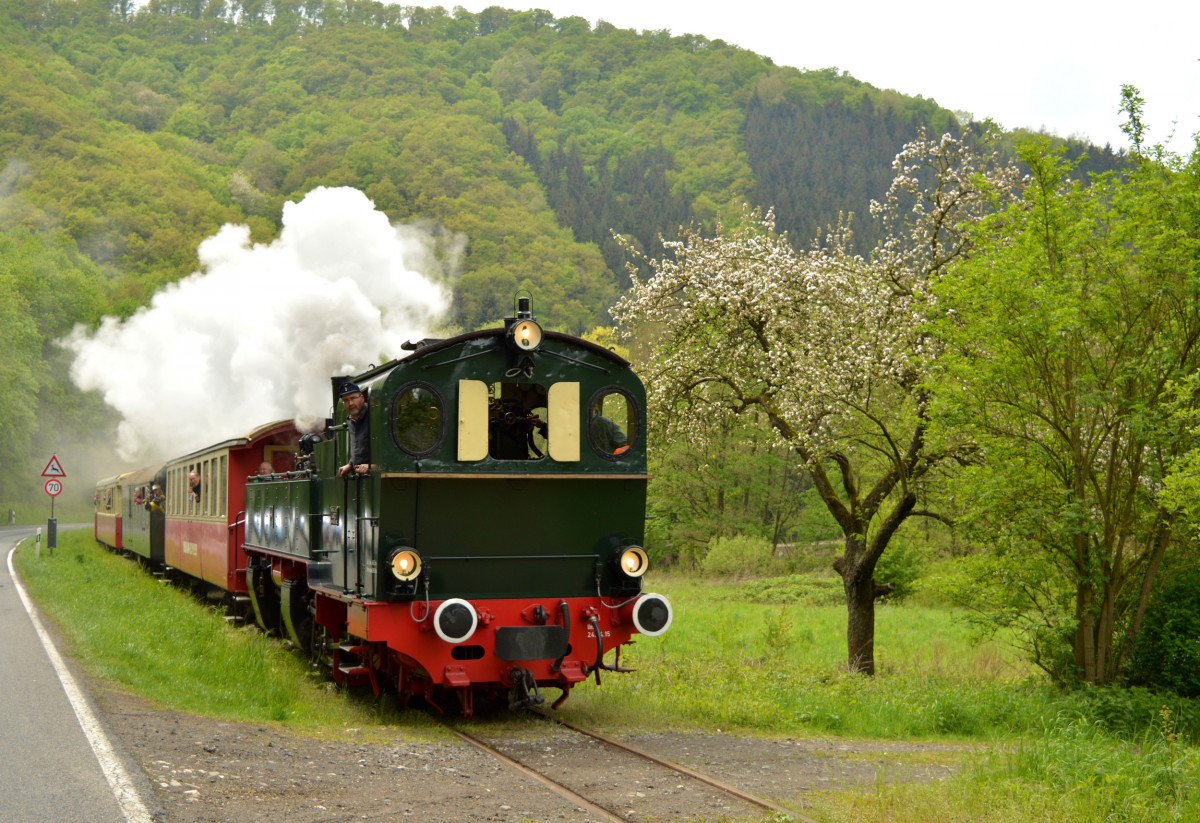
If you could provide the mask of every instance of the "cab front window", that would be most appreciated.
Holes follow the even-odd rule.
[[[458,385],[458,411],[457,456],[460,461],[478,461],[487,458],[500,461],[549,459],[561,463],[579,462],[580,458],[580,388],[578,382],[562,381],[548,385],[506,381],[491,383],[463,379]]]
[[[523,460],[540,459],[546,454],[548,426],[546,405],[547,391],[545,387],[532,383],[499,382],[491,385],[488,407],[488,451],[491,458],[505,460]]]

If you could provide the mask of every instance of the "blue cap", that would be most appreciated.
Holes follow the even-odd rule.
[[[361,393],[360,387],[356,384],[352,382],[346,382],[340,386],[338,393],[338,397],[341,398],[353,393]]]

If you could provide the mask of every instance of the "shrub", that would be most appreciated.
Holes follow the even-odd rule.
[[[771,605],[838,606],[845,603],[844,589],[841,579],[833,576],[793,575],[786,577],[765,578],[745,583],[738,588],[737,598],[758,604]]]
[[[914,591],[914,584],[923,574],[926,563],[926,553],[922,546],[912,541],[900,537],[892,540],[880,557],[875,569],[874,578],[879,583],[893,583],[895,587],[889,598],[896,600],[902,600]]]
[[[1083,719],[1095,724],[1106,733],[1123,740],[1134,740],[1161,725],[1164,713],[1170,716],[1173,732],[1193,745],[1200,740],[1200,701],[1157,693],[1145,688],[1108,686],[1100,687],[1086,685],[1063,694],[1059,702],[1059,713],[1061,717]]]
[[[730,537],[715,537],[710,541],[708,551],[702,563],[703,572],[712,575],[742,577],[759,575],[769,572],[775,564],[772,544],[765,539],[742,535],[737,535]]]
[[[1200,697],[1200,568],[1191,568],[1167,577],[1150,602],[1126,668],[1126,678],[1131,684],[1172,691],[1184,697]]]

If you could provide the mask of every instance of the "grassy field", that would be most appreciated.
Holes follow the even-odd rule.
[[[252,627],[231,627],[222,614],[203,605],[185,591],[162,584],[140,566],[97,547],[87,530],[74,530],[59,534],[59,547],[52,555],[44,546],[38,558],[32,550],[32,541],[25,541],[14,562],[28,593],[68,639],[72,652],[92,675],[109,680],[164,706],[224,719],[280,723],[316,733],[336,733],[338,729],[376,725],[376,710],[368,704],[344,699],[300,656]],[[422,727],[423,716],[412,712],[413,727]]]
[[[1119,689],[1060,692],[1047,684],[1005,646],[975,642],[948,608],[884,605],[877,611],[876,678],[849,675],[845,669],[845,609],[829,603],[828,581],[797,578],[731,584],[659,575],[648,586],[671,597],[676,621],[664,637],[640,640],[622,655],[622,665],[639,669],[634,675],[605,674],[603,686],[582,685],[565,705],[573,719],[611,729],[703,729],[799,738],[817,736],[965,743],[956,777],[931,784],[879,785],[871,792],[833,792],[810,796],[807,814],[821,820],[1147,821],[1200,819],[1200,706],[1196,702]],[[89,671],[167,706],[221,718],[285,724],[308,733],[336,736],[348,727],[377,729],[381,736],[437,734],[425,715],[346,696],[315,677],[301,658],[254,630],[233,628],[224,619],[179,591],[163,587],[134,564],[97,549],[86,532],[66,532],[54,554],[19,551],[16,566],[32,596],[68,637],[74,653]]]

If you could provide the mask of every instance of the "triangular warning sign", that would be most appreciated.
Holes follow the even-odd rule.
[[[53,455],[42,472],[42,477],[66,477],[66,473],[58,459],[57,455]]]

